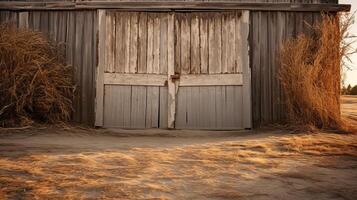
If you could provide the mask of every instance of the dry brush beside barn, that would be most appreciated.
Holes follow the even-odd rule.
[[[335,12],[349,10],[351,6],[338,4],[337,0],[302,0],[298,1],[278,0],[266,2],[262,0],[250,1],[200,1],[132,1],[128,2],[118,1],[30,1],[0,2],[0,22],[11,22],[20,26],[43,32],[56,42],[66,44],[65,53],[67,62],[75,67],[75,81],[79,89],[78,96],[74,102],[75,112],[73,117],[75,121],[97,126],[131,128],[183,128],[216,129],[236,129],[256,127],[269,123],[275,123],[284,119],[285,111],[281,100],[282,96],[281,87],[277,78],[278,60],[278,52],[285,40],[303,32],[311,32],[309,26],[321,20],[321,12]]]

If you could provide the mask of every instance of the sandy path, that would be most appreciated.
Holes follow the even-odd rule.
[[[348,134],[342,135],[330,133],[304,134],[289,134],[285,131],[231,132],[179,131],[170,132],[161,130],[139,131],[120,131],[115,133],[110,131],[74,129],[66,130],[53,128],[3,132],[0,135],[0,199],[259,199],[346,199],[357,200],[357,134]],[[343,108],[345,113],[350,111],[353,115],[354,110]],[[356,107],[356,103],[347,103]]]

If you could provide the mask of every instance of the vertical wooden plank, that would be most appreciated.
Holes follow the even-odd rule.
[[[222,33],[221,39],[222,43],[221,47],[222,47],[221,51],[222,51],[221,64],[221,66],[222,64],[220,73],[228,73],[228,68],[227,64],[228,60],[228,53],[229,43],[235,43],[231,41],[235,39],[233,38],[228,38],[229,31],[228,28],[229,22],[228,13],[224,13],[223,15],[222,13],[222,30],[221,35]]]
[[[90,107],[89,105],[90,114],[89,121],[86,123],[91,126],[95,125],[94,124],[95,118],[95,94],[96,87],[95,89],[96,83],[96,70],[98,55],[97,53],[98,47],[97,39],[98,21],[97,11],[93,10],[92,12],[91,10],[92,17],[91,15],[92,20],[92,24],[93,24],[91,28],[92,36],[91,41],[90,41],[93,47],[91,50],[91,55],[90,60],[91,58],[90,69],[90,74],[91,72],[90,81],[91,81],[88,87],[90,91]],[[65,13],[65,20],[68,12]]]
[[[192,115],[195,115],[195,113],[198,113],[199,118],[195,120],[193,124],[193,128],[207,129],[210,125],[209,125],[211,110],[212,110],[216,109],[211,107],[210,103],[209,94],[210,87],[207,87],[203,86],[199,87],[195,86],[197,87],[191,87],[196,89],[198,91],[194,91],[191,95],[195,96],[195,94],[198,94],[198,98],[194,98],[192,102]],[[194,109],[199,108],[199,111]]]
[[[147,67],[146,63],[147,59],[147,46],[148,42],[147,38],[148,34],[148,22],[147,13],[143,12],[140,12],[139,17],[139,31],[138,48],[139,46],[138,53],[138,73],[146,73]]]
[[[242,52],[243,74],[243,111],[244,115],[243,122],[243,128],[251,128],[252,126],[252,105],[251,90],[252,92],[251,85],[251,72],[249,60],[249,44],[248,40],[249,36],[249,29],[250,15],[249,11],[243,11],[242,16],[242,24],[241,28],[242,28],[241,32],[242,38]]]
[[[33,18],[33,28],[35,31],[39,31],[40,29],[40,18],[41,12],[32,12]]]
[[[49,21],[50,17],[49,16],[49,12],[47,11],[41,11],[40,14],[40,31],[46,34],[47,36],[49,33]]]
[[[124,120],[123,116],[124,110],[124,106],[122,106],[126,103],[124,100],[125,96],[124,95],[125,87],[129,87],[127,86],[113,85],[105,85],[105,93],[106,95],[104,101],[105,99],[104,110],[104,121],[103,123],[105,127],[112,127],[125,128],[129,128],[124,126]]]
[[[177,98],[177,110],[176,119],[175,128],[186,128],[187,121],[186,118],[186,100],[187,88],[189,87],[179,87]]]
[[[61,12],[59,16],[60,16],[59,23],[59,31],[58,38],[57,40],[62,43],[65,43],[66,41],[67,24],[67,20],[68,12],[62,11],[64,12]]]
[[[242,87],[240,86],[234,86],[233,91],[234,105],[233,112],[234,118],[233,122],[234,128],[238,129],[239,128],[245,128],[243,125],[243,118],[245,117],[246,113],[244,113],[243,103],[243,99],[244,97],[242,91]],[[251,127],[246,127],[249,128]]]
[[[134,12],[130,14],[130,25],[131,23],[130,29],[131,27],[130,34],[130,63],[129,72],[132,73],[136,73],[137,71],[138,53],[137,55],[138,49],[137,50],[138,44],[138,13],[136,12]]]
[[[277,50],[280,50],[282,46],[284,38],[285,26],[285,13],[281,12],[277,12],[277,23],[276,38],[275,38],[277,45],[276,43]],[[277,116],[277,120],[281,122],[282,118],[281,111],[282,104],[281,100],[281,86],[280,82],[278,78],[276,78],[275,81],[276,86],[275,91],[276,91],[275,96],[276,94],[276,98],[275,100],[277,105],[275,111]],[[280,66],[277,58],[276,61],[276,69],[277,71]],[[279,56],[279,52],[275,52],[277,53],[277,56]]]
[[[205,14],[200,19],[200,70],[202,74],[204,74],[208,73],[208,20]]]
[[[104,106],[103,108],[104,87],[104,82],[103,78],[104,78],[105,56],[105,50],[106,26],[106,15],[105,10],[98,10],[98,18],[99,16],[98,23],[98,35],[99,39],[98,40],[98,64],[97,68],[96,87],[96,102],[95,117],[96,115],[95,122],[95,126],[103,126],[103,112]]]
[[[81,93],[82,93],[81,98],[82,96],[81,103],[81,108],[82,122],[89,122],[90,120],[90,110],[91,100],[90,96],[91,86],[91,67],[90,69],[91,64],[92,50],[93,46],[90,41],[91,41],[92,33],[93,20],[91,16],[91,12],[90,11],[88,12],[84,12],[83,31],[83,36],[81,41],[82,45],[82,71],[81,75],[82,77],[82,81],[81,86],[82,84]]]
[[[168,49],[167,45],[168,39],[168,17],[166,13],[162,13],[161,15],[160,13],[160,59],[160,74],[167,74],[168,54]],[[174,34],[174,33],[173,29],[172,32],[169,34]]]
[[[123,73],[125,70],[125,59],[123,55],[125,55],[124,50],[124,35],[123,35],[125,27],[124,28],[123,20],[122,16],[120,12],[116,12],[115,15],[115,56],[114,54],[115,60],[115,72],[119,73]]]
[[[73,65],[73,59],[75,39],[75,16],[74,12],[68,12],[67,24],[66,37],[67,46],[66,49],[66,62],[69,64]],[[103,65],[104,68],[105,65]],[[104,64],[106,63],[102,63]]]
[[[186,94],[187,102],[187,111],[186,109],[187,117],[187,127],[189,128],[193,128],[200,127],[201,123],[200,122],[200,112],[202,104],[198,103],[200,102],[200,87],[194,86],[187,88],[187,96]]]
[[[153,47],[154,27],[154,16],[153,18],[152,14],[148,14],[148,34],[147,38],[148,37],[147,41],[148,45],[147,50],[147,73],[153,73],[153,56],[154,52],[153,51]]]
[[[235,26],[236,22],[235,21],[236,17],[235,13],[230,13],[228,17],[227,24],[227,35],[229,43],[228,41],[227,45],[227,72],[230,73],[234,73],[235,71],[235,61],[237,56],[236,49],[236,43],[238,43],[237,39],[236,38],[236,33]]]
[[[19,28],[27,28],[29,27],[29,23],[28,21],[29,17],[29,13],[27,12],[19,12]]]
[[[167,108],[168,106],[167,112],[168,110],[167,116],[168,116],[167,120],[167,124],[168,128],[174,128],[175,126],[176,104],[176,94],[178,89],[175,80],[174,80],[170,77],[175,74],[175,66],[174,59],[175,55],[174,48],[174,36],[173,34],[169,34],[168,36],[167,43],[167,48],[168,52],[167,59],[167,67],[168,81],[168,85]],[[168,33],[173,33],[174,33],[174,14],[170,12],[168,20]]]
[[[160,19],[159,14],[156,14],[154,19],[153,36],[153,73],[155,74],[159,74],[160,72],[160,24],[161,20]]]
[[[235,72],[238,73],[242,73],[243,66],[242,59],[242,54],[243,52],[241,46],[243,45],[242,36],[242,32],[241,34],[242,28],[242,11],[237,11],[235,17],[235,22],[236,26],[235,27],[236,37],[236,41],[235,45],[236,49],[236,56],[235,61],[236,63],[235,68]]]
[[[189,74],[190,72],[190,62],[191,64],[190,57],[190,18],[189,14],[182,14],[181,27],[181,73],[184,74]]]
[[[114,118],[115,120],[115,118],[114,114],[116,113],[115,106],[115,104],[113,104],[115,97],[116,92],[114,92],[112,91],[112,87],[111,85],[107,85],[105,86],[104,87],[104,92],[105,90],[106,97],[104,100],[104,110],[103,121],[103,125],[106,127],[112,127],[115,123],[116,125]]]
[[[160,100],[159,93],[159,87],[153,86],[148,86],[147,89],[147,98],[146,117],[146,128],[159,128],[159,104]]]
[[[115,30],[115,19],[113,19],[113,14],[114,13],[110,12],[105,16],[107,17],[106,22],[106,30],[108,30],[106,33],[106,50],[107,48],[106,55],[106,61],[105,72],[114,72],[114,48],[113,50],[115,38],[113,38],[113,30]]]
[[[58,29],[59,25],[58,21],[59,17],[58,19],[58,13],[57,11],[53,11],[49,13],[50,21],[49,26],[49,30],[50,36],[56,43],[57,41]]]
[[[179,74],[181,71],[181,13],[176,13],[174,18],[175,22],[174,32],[175,38],[174,36],[175,42],[175,73]]]
[[[122,91],[121,95],[123,96],[122,102],[118,102],[122,108],[123,112],[121,113],[122,115],[123,123],[123,127],[125,127],[127,128],[131,126],[131,116],[132,98],[132,86],[122,86]]]
[[[200,106],[196,107],[193,106],[195,99],[199,99],[199,89],[194,87],[187,87],[186,90],[187,93],[186,96],[186,118],[187,123],[185,128],[192,128],[198,125],[200,123],[196,120],[198,120],[198,116],[196,119],[195,113],[199,114]]]
[[[131,102],[131,109],[130,124],[130,128],[145,128],[146,106],[146,86],[132,86]]]
[[[253,116],[254,126],[258,128],[261,124],[261,119],[260,112],[261,114],[260,105],[260,97],[261,93],[260,86],[260,41],[259,37],[260,27],[260,20],[261,16],[260,12],[254,12],[256,13],[252,13],[252,18],[250,26],[250,30],[252,30],[251,34],[252,54],[252,60],[251,58],[252,64],[252,77],[253,83],[252,81],[253,90],[252,88],[253,111],[254,115]],[[243,77],[244,79],[244,74]]]
[[[191,60],[191,72],[189,73],[195,74],[199,74],[200,72],[200,43],[199,21],[198,14],[194,13],[196,14],[191,14],[193,15],[191,19],[191,28],[190,32],[191,36],[191,41],[190,50],[191,56],[190,54]]]
[[[221,47],[221,34],[222,30],[221,21],[221,15],[219,14],[212,14],[214,15],[210,17],[209,26],[209,72],[210,74],[214,74],[221,73],[221,52],[222,54]]]
[[[215,89],[215,101],[216,119],[216,128],[219,129],[224,128],[224,112],[225,114],[224,108],[224,104],[226,101],[225,96],[226,98],[224,86],[216,86]]]
[[[234,104],[235,106],[236,102],[234,102],[234,86],[225,86],[226,98],[225,107],[224,124],[224,128],[226,129],[230,129],[234,127]]]
[[[126,103],[130,103],[130,101],[126,101],[126,99],[124,99],[129,97],[126,97],[127,93],[125,93],[125,91],[128,86],[122,86],[118,85],[118,91],[116,92],[117,96],[117,98],[115,101],[116,106],[116,110],[114,111],[117,115],[116,120],[116,125],[119,127],[125,128],[125,123],[124,125],[125,118],[129,118],[130,120],[130,113],[129,111],[129,116],[125,115],[128,113],[125,113],[125,108],[130,107],[125,105]],[[113,112],[113,111],[114,110],[109,110],[109,112]]]
[[[160,118],[159,127],[162,128],[168,128],[168,88],[166,87],[160,87],[160,110],[159,114]]]
[[[277,108],[278,102],[276,96],[276,88],[278,88],[278,85],[276,85],[276,80],[278,79],[277,75],[278,71],[276,67],[278,56],[279,51],[276,48],[277,41],[274,39],[276,39],[277,29],[278,28],[277,21],[277,13],[271,13],[269,17],[269,22],[268,27],[269,27],[268,31],[270,32],[269,37],[269,50],[270,48],[269,54],[270,60],[269,58],[270,64],[270,71],[269,76],[270,80],[269,85],[271,93],[271,106],[270,110],[271,114],[271,122],[276,122],[277,120]]]
[[[125,49],[124,53],[125,57],[124,56],[125,63],[124,72],[126,73],[130,73],[130,40],[131,28],[130,17],[130,13],[126,12],[124,13],[123,14],[123,18],[125,26],[124,31],[125,31],[124,34]]]
[[[75,17],[76,24],[75,31],[75,35],[74,56],[74,66],[76,66],[75,74],[74,79],[75,79],[75,83],[80,91],[81,91],[77,96],[77,98],[75,98],[76,110],[75,114],[77,119],[79,119],[81,123],[82,121],[82,115],[83,109],[81,101],[83,98],[83,93],[82,91],[84,86],[82,85],[82,81],[84,77],[82,76],[83,70],[83,61],[82,56],[84,51],[83,44],[84,25],[84,21],[85,15],[84,17],[84,12],[78,12],[80,13],[76,13],[76,19]]]
[[[212,129],[217,129],[217,114],[215,104],[216,106],[215,97],[215,86],[211,86],[209,87],[208,88],[208,94],[207,101],[208,101],[207,105],[209,113],[208,114],[208,119],[207,128]]]

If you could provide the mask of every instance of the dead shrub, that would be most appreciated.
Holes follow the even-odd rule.
[[[351,43],[347,43],[345,39],[350,36],[348,34],[348,29],[353,22],[352,17],[347,17],[347,15],[339,15],[335,16],[329,15],[323,15],[321,23],[312,27],[314,34],[311,35],[301,34],[296,38],[287,40],[282,47],[280,56],[281,66],[279,69],[279,78],[281,82],[284,95],[285,104],[288,112],[287,116],[289,124],[297,126],[313,126],[319,128],[344,130],[348,129],[346,122],[341,118],[340,107],[340,89],[341,77],[340,75],[343,64],[341,59],[349,56],[351,52]]]
[[[74,87],[72,77],[72,68],[64,64],[63,56],[61,55],[59,46],[52,43],[41,33],[26,29],[19,29],[10,25],[0,25],[0,73],[2,77],[0,80],[0,126],[5,127],[11,126],[28,125],[35,121],[48,122],[52,123],[57,122],[63,122],[70,119],[72,110],[72,101],[74,93]]]

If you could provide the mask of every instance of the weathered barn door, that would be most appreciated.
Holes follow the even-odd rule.
[[[141,128],[167,128],[167,76],[169,60],[168,59],[168,29],[169,13],[135,12],[99,11],[99,64],[97,76],[97,102],[96,125],[108,127]]]
[[[213,12],[175,13],[175,73],[180,75],[179,80],[179,88],[177,97],[176,128],[228,129],[250,128],[250,101],[248,51],[248,24],[249,12],[235,11],[233,12]]]
[[[96,125],[107,127],[138,128],[182,128],[229,129],[250,128],[250,78],[248,62],[248,12],[199,12],[195,13],[165,12],[133,12],[109,11],[99,10],[99,27],[98,60],[96,106]]]

